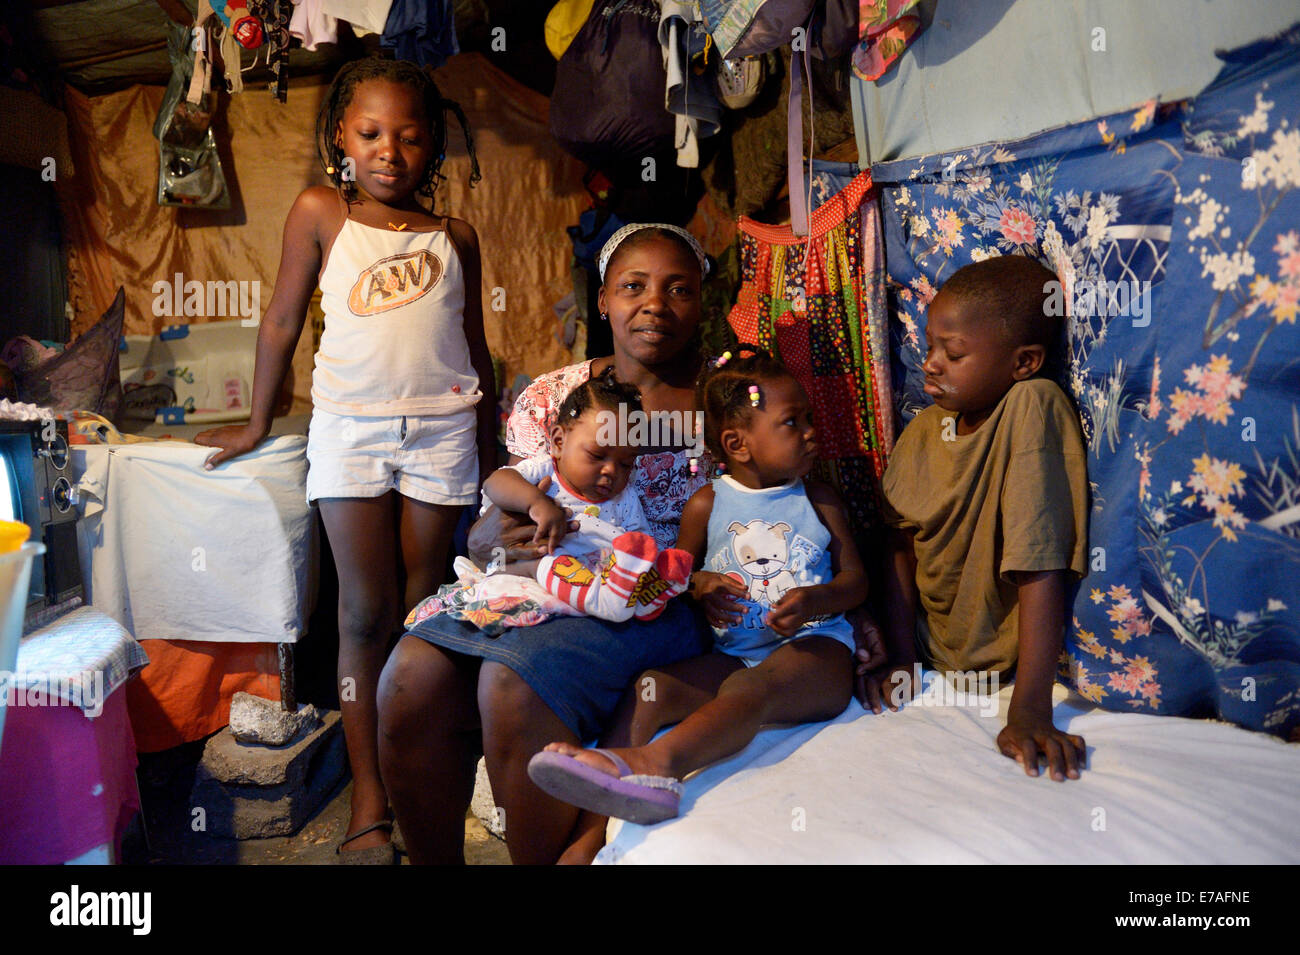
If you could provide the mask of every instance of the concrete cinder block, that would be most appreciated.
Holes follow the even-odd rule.
[[[234,694],[231,702],[229,724],[231,734],[240,742],[282,746],[290,743],[303,733],[309,732],[320,725],[320,714],[312,704],[301,704],[295,713],[284,712],[279,702],[252,695],[241,691]]]
[[[336,711],[325,712],[321,726],[291,745],[279,747],[240,743],[226,730],[208,740],[191,795],[191,808],[203,808],[208,833],[219,837],[241,839],[289,835],[298,830],[347,775],[348,767],[340,714]]]
[[[506,823],[503,810],[499,810],[495,803],[487,773],[484,759],[480,758],[477,766],[475,786],[471,802],[471,812],[491,834],[504,840]]]

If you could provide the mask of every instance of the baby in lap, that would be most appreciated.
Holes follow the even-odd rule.
[[[607,425],[642,409],[638,390],[616,380],[612,369],[576,387],[559,407],[551,434],[553,454],[532,458],[495,471],[484,484],[485,498],[502,509],[526,515],[538,527],[533,542],[548,551],[536,564],[513,564],[507,573],[465,574],[461,584],[446,588],[411,612],[409,626],[435,612],[448,612],[494,633],[511,626],[536,624],[558,613],[584,614],[615,622],[658,617],[669,600],[686,589],[692,567],[691,555],[671,548],[660,551],[629,479],[639,450],[616,442],[627,430]],[[532,571],[533,581],[518,575]]]

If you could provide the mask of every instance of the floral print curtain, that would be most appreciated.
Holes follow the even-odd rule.
[[[1088,445],[1092,504],[1090,535],[1091,570],[1073,602],[1060,678],[1105,708],[1220,718],[1294,739],[1300,734],[1300,330],[1300,25],[1283,35],[1228,53],[1220,76],[1193,100],[1172,104],[1149,102],[1124,112],[1044,132],[1029,139],[873,166],[884,218],[897,409],[904,422],[927,404],[921,370],[927,304],[944,281],[968,262],[1005,254],[1033,255],[1061,276],[1059,303],[1070,331],[1062,383],[1077,405]]]

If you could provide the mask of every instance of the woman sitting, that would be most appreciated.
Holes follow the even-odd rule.
[[[581,743],[598,737],[633,678],[643,670],[699,655],[708,647],[708,631],[685,600],[676,599],[655,620],[614,623],[588,617],[565,618],[488,637],[472,625],[439,615],[420,622],[400,640],[382,673],[379,692],[381,772],[413,863],[463,862],[464,821],[473,788],[478,754],[482,751],[514,863],[554,863],[569,842],[579,810],[543,794],[527,777],[527,761],[551,741]],[[694,339],[701,319],[701,283],[708,261],[690,233],[673,226],[631,225],[614,234],[601,252],[602,284],[598,300],[602,319],[610,322],[615,354],[541,375],[519,398],[506,430],[511,463],[546,453],[553,412],[572,388],[613,366],[617,379],[639,389],[645,413],[676,412],[677,420],[694,421],[693,387],[702,365]],[[693,452],[694,434],[678,434],[675,445],[643,448],[632,479],[654,538],[661,549],[674,546],[685,500],[708,481],[712,461]],[[536,527],[493,508],[471,532],[471,554],[484,565],[505,547],[512,561],[533,561],[544,555],[532,542]]]

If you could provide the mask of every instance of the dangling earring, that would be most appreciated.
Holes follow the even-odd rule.
[[[600,312],[600,320],[608,322],[609,318],[608,313],[604,312]]]

